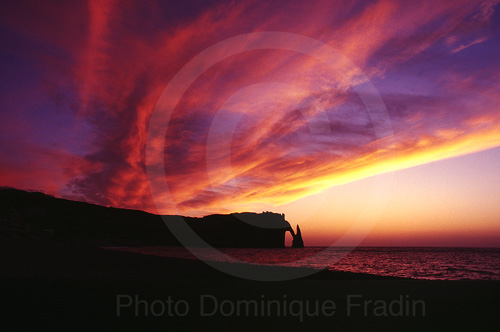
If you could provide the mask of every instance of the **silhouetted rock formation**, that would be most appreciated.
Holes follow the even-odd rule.
[[[293,237],[294,247],[299,247],[302,242],[299,227],[296,235],[284,215],[269,212],[259,213],[235,213],[227,215],[216,214],[198,218],[175,216],[159,216],[142,211],[114,208],[57,198],[37,192],[28,192],[9,188],[0,190],[0,238],[5,237],[20,239],[49,239],[59,241],[94,243],[98,245],[159,245],[176,246],[181,245],[170,229],[180,226],[188,225],[205,243],[201,244],[189,238],[183,240],[183,244],[193,246],[208,245],[216,247],[285,247],[285,232],[290,231]]]
[[[294,234],[292,229],[292,234],[293,238],[292,245],[293,248],[303,248],[304,246],[303,240],[302,238],[301,231],[299,225],[297,225],[297,230],[295,234]]]
[[[184,217],[191,228],[198,234],[209,244],[213,246],[222,247],[284,247],[286,231],[291,231],[290,225],[285,219],[284,215],[268,212],[258,214],[246,212],[247,213],[236,213],[225,215],[218,214],[206,216],[201,218],[192,218]],[[189,245],[196,245],[196,243],[189,243]],[[169,221],[167,216],[167,223]]]

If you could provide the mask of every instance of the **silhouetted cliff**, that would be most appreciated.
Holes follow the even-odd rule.
[[[261,213],[237,213],[226,215],[211,215],[200,218],[173,216],[159,216],[142,211],[114,208],[57,198],[41,193],[6,188],[0,190],[0,237],[27,239],[49,239],[57,241],[64,241],[94,243],[98,245],[181,245],[166,224],[170,227],[179,223],[185,223],[208,244],[215,247],[284,247],[285,233],[290,230],[296,242],[296,236],[283,214],[267,212]],[[200,244],[189,240],[183,244],[194,245]]]

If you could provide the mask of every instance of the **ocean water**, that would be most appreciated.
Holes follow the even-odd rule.
[[[303,267],[379,275],[421,279],[450,280],[500,280],[500,248],[457,248],[389,247],[368,247],[348,248],[344,247],[328,248],[321,247],[266,249],[240,248],[209,249],[203,248],[191,248],[190,251],[179,247],[122,247],[109,249],[127,251],[159,256],[189,259],[198,259],[229,262]]]

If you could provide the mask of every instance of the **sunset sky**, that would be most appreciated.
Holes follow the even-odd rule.
[[[242,211],[272,211],[286,214],[288,222],[301,225],[306,245],[358,245],[500,246],[500,4],[496,1],[230,1],[15,1],[0,3],[1,72],[0,107],[0,186],[41,191],[60,197],[157,213],[194,216]],[[169,121],[156,132],[150,124],[153,113]],[[261,32],[274,32],[275,43],[266,43]],[[180,93],[178,100],[164,91],[168,87]],[[162,166],[161,172],[147,171],[150,164]],[[187,83],[183,91],[176,82]],[[376,100],[376,110],[367,105]],[[178,73],[189,73],[191,81]],[[266,47],[251,48],[262,42]]]

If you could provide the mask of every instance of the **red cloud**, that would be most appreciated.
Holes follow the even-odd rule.
[[[483,22],[491,17],[491,9],[466,1],[410,4],[386,1],[339,6],[328,1],[267,3],[252,2],[211,5],[199,10],[180,8],[182,17],[164,8],[168,4],[149,2],[91,1],[87,4],[41,4],[37,2],[5,8],[3,17],[10,32],[22,35],[31,44],[47,48],[31,55],[37,67],[33,78],[52,86],[64,102],[60,112],[86,127],[87,141],[54,149],[46,142],[35,142],[33,138],[15,147],[20,154],[16,161],[2,158],[3,184],[45,190],[104,204],[155,211],[147,182],[159,180],[145,177],[145,147],[151,114],[166,84],[196,54],[224,39],[252,31],[278,31],[298,33],[317,39],[333,47],[350,59],[374,81],[391,93],[381,91],[393,123],[394,135],[380,139],[374,133],[378,119],[370,117],[351,85],[361,84],[358,73],[339,60],[335,71],[311,57],[284,50],[259,50],[236,55],[218,63],[201,75],[184,95],[171,118],[168,131],[158,136],[158,148],[165,145],[158,158],[165,158],[167,180],[171,197],[165,196],[159,212],[169,213],[178,209],[187,215],[254,207],[262,202],[281,204],[337,184],[368,176],[500,145],[500,136],[494,121],[484,122],[484,118],[497,120],[499,77],[492,78],[486,89],[481,78],[464,79],[450,67],[445,73],[436,63],[429,86],[438,86],[441,97],[397,90],[405,83],[405,64],[416,66],[427,59],[418,58],[432,47],[449,47],[450,38],[460,36],[471,17]],[[229,147],[229,161],[207,160],[207,141],[219,108],[226,118],[220,133]],[[228,107],[225,102],[247,86],[279,81],[288,85],[290,90],[256,90],[240,96]],[[384,74],[402,70],[401,81],[384,80]],[[456,95],[466,84],[469,92],[479,89],[476,94]],[[32,105],[48,107],[43,99],[33,99]],[[35,108],[22,117],[33,122]],[[58,134],[58,141],[63,141],[72,134]],[[23,53],[21,42],[13,52]],[[234,121],[234,128],[225,124]]]

